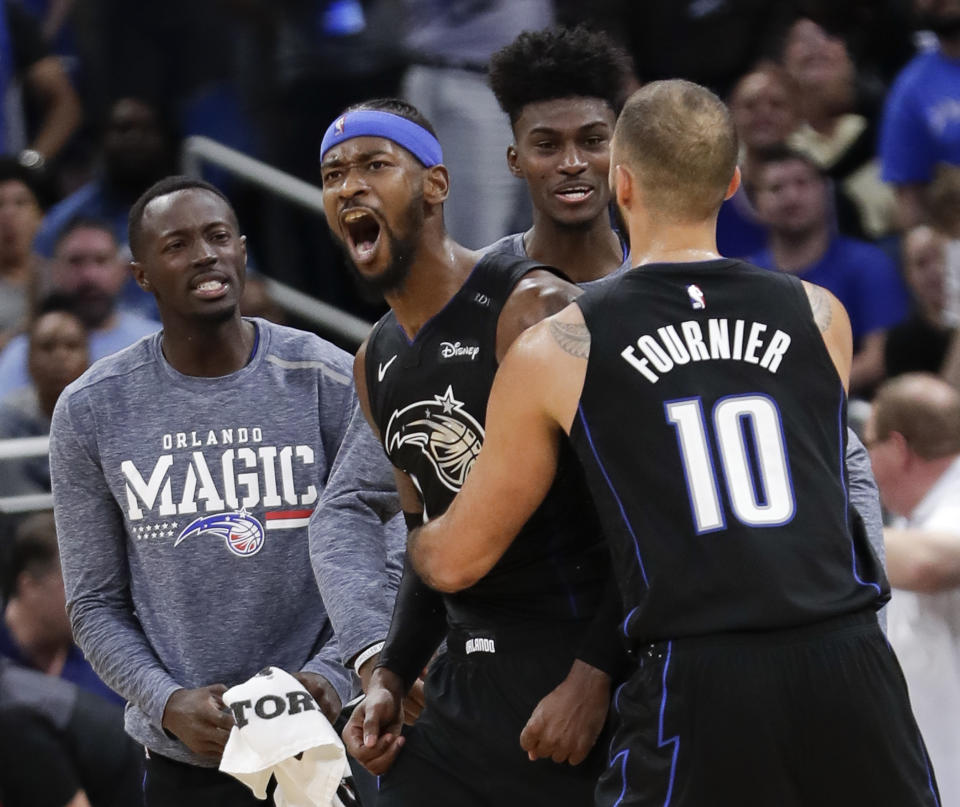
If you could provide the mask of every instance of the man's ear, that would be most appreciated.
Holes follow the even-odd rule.
[[[724,197],[724,201],[728,200],[736,193],[740,186],[742,181],[742,175],[739,166],[737,166],[731,179]]]
[[[423,179],[423,193],[424,201],[432,205],[439,205],[443,203],[449,194],[450,180],[447,168],[442,164],[426,168]]]
[[[514,177],[522,178],[523,174],[519,166],[519,156],[515,145],[511,144],[507,149],[506,158],[509,171]]]
[[[131,271],[136,282],[141,289],[147,292],[151,292],[152,288],[149,281],[146,277],[145,272],[141,264],[136,261],[131,261],[129,265]]]
[[[887,438],[890,450],[897,467],[903,470],[908,469],[912,465],[916,455],[911,451],[906,438],[903,434],[897,431],[891,431]]]
[[[633,203],[635,195],[634,178],[629,168],[619,163],[612,166],[611,171],[611,182],[617,203],[623,208],[629,209]]]

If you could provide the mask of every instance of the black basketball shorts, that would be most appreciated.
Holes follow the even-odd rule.
[[[878,626],[874,612],[842,617],[798,629],[677,640],[649,645],[642,650],[639,670],[614,695],[615,724],[608,765],[597,788],[597,807],[904,807],[938,807],[939,797],[898,662]]]

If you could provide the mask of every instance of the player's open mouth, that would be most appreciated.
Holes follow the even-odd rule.
[[[344,212],[340,218],[346,241],[355,263],[360,264],[370,263],[374,259],[380,239],[381,227],[376,217],[366,209],[352,208]]]
[[[205,273],[193,279],[191,286],[191,290],[193,294],[204,299],[216,299],[226,294],[229,286],[229,280],[223,275],[219,273],[214,274],[210,273]]]
[[[570,184],[561,186],[554,191],[555,195],[564,202],[570,204],[575,204],[583,201],[592,196],[594,190],[591,186],[584,184]]]

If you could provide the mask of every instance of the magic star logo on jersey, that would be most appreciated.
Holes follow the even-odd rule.
[[[389,455],[408,445],[416,446],[430,462],[443,485],[455,492],[460,490],[481,448],[484,432],[477,420],[465,410],[463,402],[457,400],[450,385],[443,395],[436,395],[430,400],[420,400],[392,413],[384,434],[384,446]]]

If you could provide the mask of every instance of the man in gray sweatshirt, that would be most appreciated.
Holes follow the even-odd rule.
[[[261,805],[243,785],[215,769],[234,721],[222,702],[223,691],[271,664],[294,673],[332,721],[353,691],[354,679],[345,669],[311,569],[307,524],[340,453],[384,459],[368,430],[351,427],[357,406],[349,355],[314,335],[239,316],[245,268],[245,242],[230,204],[216,188],[199,181],[174,176],[148,189],[130,212],[130,240],[137,283],[156,297],[164,330],[95,365],[65,390],[55,411],[51,431],[51,468],[68,610],[76,640],[99,675],[129,702],[125,728],[147,751],[145,805]],[[361,509],[349,529],[378,532],[389,514],[388,506]],[[384,589],[391,584],[379,563]]]

